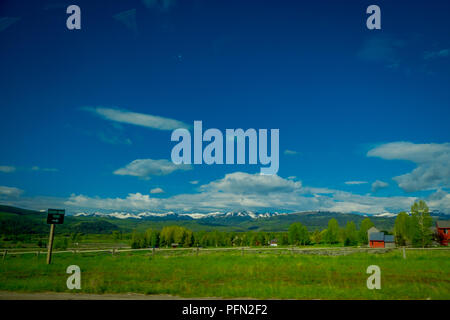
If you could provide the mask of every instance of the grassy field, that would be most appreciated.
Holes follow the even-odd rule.
[[[287,251],[273,250],[242,254],[238,251],[230,252],[204,252],[197,256],[191,251],[159,252],[154,256],[146,252],[121,253],[115,256],[105,253],[57,254],[51,266],[45,265],[45,255],[38,257],[31,255],[8,256],[4,261],[0,261],[0,290],[28,292],[74,292],[66,288],[66,280],[69,275],[65,273],[67,266],[74,264],[80,266],[82,273],[81,277],[82,289],[78,292],[93,293],[124,293],[131,292],[149,294],[168,294],[186,297],[216,297],[231,298],[242,297],[266,299],[270,298],[285,299],[450,299],[450,250],[407,250],[407,259],[403,259],[401,251],[397,250],[385,253],[375,253],[359,252],[343,255],[292,254]],[[366,284],[367,277],[366,270],[369,265],[378,265],[381,269],[381,290],[368,290]]]

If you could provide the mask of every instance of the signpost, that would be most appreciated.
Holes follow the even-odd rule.
[[[63,209],[48,209],[47,222],[47,224],[51,224],[50,231],[48,249],[47,260],[47,264],[51,264],[52,249],[54,236],[55,224],[63,224],[64,220],[65,210]]]

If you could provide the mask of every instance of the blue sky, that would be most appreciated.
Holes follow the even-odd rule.
[[[240,210],[269,211],[328,210],[369,213],[396,212],[407,209],[418,198],[426,199],[432,208],[450,213],[450,36],[449,3],[444,1],[376,1],[381,8],[382,30],[367,30],[365,9],[374,1],[265,1],[199,1],[153,0],[131,1],[7,1],[0,3],[0,149],[0,203],[32,208],[64,207],[70,212],[114,211],[197,212]],[[204,128],[280,129],[280,168],[277,176],[259,176],[260,165],[194,165],[184,171],[170,163],[171,132],[178,124],[192,126],[195,120],[202,120]],[[81,7],[81,30],[68,30],[66,9],[72,3]]]

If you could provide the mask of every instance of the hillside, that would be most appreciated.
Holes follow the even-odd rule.
[[[225,231],[287,231],[291,223],[300,222],[306,226],[311,231],[317,229],[325,229],[330,219],[334,217],[342,228],[349,221],[354,221],[358,227],[365,216],[356,214],[347,214],[332,212],[303,212],[287,214],[277,214],[256,216],[252,213],[240,212],[209,216],[205,218],[197,219],[184,215],[179,216],[172,214],[165,216],[153,216],[140,219],[131,218],[125,219],[108,216],[88,215],[74,216],[66,215],[64,224],[57,227],[58,233],[110,233],[114,231],[130,232],[134,230],[143,231],[149,228],[161,229],[165,226],[178,225],[197,231],[203,230],[208,231],[216,230]],[[47,234],[49,228],[46,222],[46,213],[6,206],[0,206],[0,234],[4,235],[31,234]],[[395,221],[394,217],[378,217],[372,216],[371,219],[377,228],[384,230],[391,230]]]

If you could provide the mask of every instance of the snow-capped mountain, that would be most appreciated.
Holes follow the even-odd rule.
[[[121,219],[139,219],[146,220],[159,219],[159,218],[167,220],[168,219],[174,220],[179,219],[192,219],[223,218],[248,218],[252,219],[267,218],[279,215],[287,215],[287,213],[270,212],[262,213],[257,213],[250,211],[231,211],[229,212],[221,212],[199,213],[179,213],[169,212],[165,213],[143,212],[138,213],[120,212],[108,212],[110,213],[102,212],[87,213],[83,212],[77,213],[73,216],[82,217],[107,217]]]
[[[158,220],[214,220],[218,219],[225,220],[241,221],[248,220],[264,219],[279,216],[283,216],[295,214],[300,215],[317,215],[321,213],[320,211],[313,211],[289,213],[269,212],[237,211],[217,212],[201,213],[197,212],[189,213],[184,213],[166,212],[162,213],[154,212],[101,212],[87,213],[83,212],[77,213],[73,216],[82,217],[106,217],[120,219]],[[397,217],[395,213],[383,212],[382,213],[369,215],[361,213],[354,213],[354,214],[366,217],[389,218]],[[433,211],[429,214],[434,217],[448,219],[449,215],[437,211]],[[341,213],[333,213],[338,215]]]

